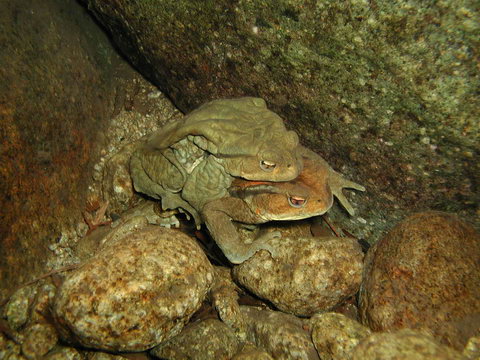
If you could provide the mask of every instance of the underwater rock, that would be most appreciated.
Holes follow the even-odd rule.
[[[390,333],[374,333],[362,341],[354,350],[352,354],[352,360],[369,360],[373,359],[392,360],[460,360],[465,358],[461,354],[445,345],[437,343],[434,338],[423,333],[409,329],[404,329]]]
[[[235,267],[233,271],[234,277],[240,284],[258,296],[271,302],[282,311],[301,316],[310,316],[320,311],[328,310],[350,296],[356,293],[360,285],[363,265],[363,255],[360,247],[355,239],[328,237],[324,238],[308,237],[295,238],[291,237],[283,237],[270,240],[271,246],[275,248],[278,254],[275,258],[263,251],[256,254],[250,259]]]
[[[29,319],[30,311],[33,302],[38,289],[37,285],[31,285],[22,287],[13,293],[3,310],[2,317],[6,318],[9,326],[14,330],[18,330],[26,324]]]
[[[210,288],[213,278],[213,269],[201,249],[193,239],[177,230],[173,230],[150,225],[119,237],[114,237],[104,244],[98,253],[88,260],[79,268],[69,273],[59,290],[53,305],[53,312],[62,336],[65,340],[96,349],[114,351],[142,351],[153,347],[179,333],[185,324],[200,306]]]
[[[476,360],[480,359],[480,334],[479,336],[475,336],[470,338],[467,343],[463,351],[463,354],[467,359],[472,360]]]
[[[213,284],[209,296],[211,303],[217,312],[220,319],[231,328],[234,330],[238,338],[242,340],[246,340],[246,325],[240,311],[240,306],[238,302],[239,297],[237,293],[241,291],[233,281],[230,268],[217,266],[214,268],[215,274],[214,282]]]
[[[247,335],[247,339],[258,347],[264,349],[276,360],[319,360],[319,357],[311,340],[310,332],[306,330],[306,323],[301,319],[289,314],[248,306],[241,306],[241,312],[247,324],[248,330]]]
[[[312,340],[322,360],[343,360],[350,359],[352,351],[358,344],[362,340],[371,334],[370,329],[347,317],[338,313],[329,312],[329,313],[318,314],[311,318],[312,334]]]
[[[229,359],[239,350],[240,344],[233,331],[225,324],[219,320],[211,318],[189,324],[176,336],[154,348],[149,353],[161,359],[181,360],[186,359],[212,360],[223,359]]]
[[[37,323],[31,325],[24,330],[25,337],[21,347],[23,355],[29,359],[37,359],[41,358],[51,350],[57,344],[58,338],[57,332],[55,328],[51,325],[47,323]]]
[[[107,160],[103,169],[102,190],[103,198],[109,202],[109,211],[115,213],[119,214],[129,209],[135,201],[135,195],[129,169],[129,159],[136,146],[134,142],[125,146],[117,153]]]
[[[72,347],[60,346],[57,345],[54,349],[45,356],[44,355],[43,360],[83,360],[84,356],[76,349]]]
[[[247,344],[244,348],[233,357],[232,360],[274,360],[274,358],[267,352],[263,350],[252,345]]]
[[[428,328],[443,342],[461,351],[470,336],[475,335],[478,330],[480,307],[480,235],[469,225],[451,214],[439,212],[423,212],[411,216],[396,226],[375,245],[369,252],[366,259],[364,278],[360,294],[360,310],[362,322],[375,331],[380,331],[404,328]]]
[[[9,339],[1,332],[0,333],[0,359],[14,359],[16,360],[27,359],[21,355],[21,349],[20,345],[15,342],[14,341]]]

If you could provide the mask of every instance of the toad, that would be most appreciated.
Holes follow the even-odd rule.
[[[364,187],[346,179],[340,174],[334,171],[325,160],[311,150],[301,147],[300,151],[302,155],[304,164],[303,171],[296,179],[286,182],[258,182],[235,179],[229,189],[229,196],[209,202],[203,207],[202,214],[206,225],[213,238],[229,261],[235,264],[242,263],[260,250],[267,250],[275,258],[275,252],[268,244],[269,238],[282,236],[277,232],[268,233],[258,238],[252,244],[246,244],[242,242],[233,221],[245,224],[259,224],[274,220],[278,221],[303,219],[324,214],[332,207],[334,195],[351,216],[355,211],[342,192],[343,188],[349,188],[364,191]]]
[[[287,131],[281,118],[267,108],[263,99],[247,97],[237,99],[216,100],[202,106],[188,115],[181,121],[168,125],[153,135],[133,153],[130,163],[131,173],[135,190],[156,199],[161,199],[163,210],[176,209],[185,211],[194,217],[197,227],[202,223],[200,211],[207,202],[226,196],[228,188],[236,176],[250,180],[259,180],[275,182],[292,180],[301,172],[302,161],[299,155],[298,136],[292,131]]]

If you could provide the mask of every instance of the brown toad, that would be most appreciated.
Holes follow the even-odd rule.
[[[296,179],[286,182],[258,182],[235,179],[229,189],[229,196],[209,202],[203,207],[202,214],[207,227],[213,238],[228,259],[235,264],[241,263],[254,255],[258,250],[266,249],[275,257],[274,251],[268,244],[268,240],[272,237],[281,236],[278,232],[268,234],[255,240],[252,244],[246,244],[241,241],[236,228],[232,221],[248,224],[259,224],[274,220],[298,220],[320,215],[328,211],[333,203],[334,195],[351,216],[354,210],[342,192],[343,188],[349,188],[364,191],[364,187],[346,179],[332,169],[325,160],[311,150],[301,147],[304,165],[303,170]]]

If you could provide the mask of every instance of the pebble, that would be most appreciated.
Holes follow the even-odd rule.
[[[352,360],[370,360],[374,359],[391,360],[465,360],[462,354],[447,346],[436,342],[434,338],[426,334],[409,329],[404,329],[389,333],[375,333],[363,340],[354,350],[352,354]]]
[[[23,355],[29,359],[37,359],[42,357],[50,351],[57,344],[58,340],[58,336],[55,328],[51,324],[45,323],[36,323],[31,325],[24,330],[25,337],[21,347]]]
[[[237,353],[240,348],[240,344],[232,329],[219,320],[212,318],[195,322],[186,326],[180,334],[152,349],[149,353],[161,359],[177,360],[188,359],[210,360],[225,359],[230,359]]]
[[[307,325],[303,320],[292,315],[251,306],[241,306],[241,312],[248,326],[247,340],[254,344],[255,346],[264,350],[270,354],[275,360],[318,360],[320,359],[312,341]]]
[[[322,360],[343,360],[350,359],[352,351],[358,344],[362,340],[371,334],[370,329],[351,319],[341,314],[330,312],[319,314],[311,318],[312,334],[312,340]]]

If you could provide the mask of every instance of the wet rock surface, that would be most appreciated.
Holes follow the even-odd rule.
[[[50,253],[48,246],[66,227],[74,227],[81,217],[93,168],[93,161],[98,155],[101,134],[110,120],[110,116],[123,106],[122,99],[130,92],[126,84],[139,76],[116,52],[107,37],[85,10],[74,0],[51,0],[27,3],[17,0],[0,4],[0,42],[4,45],[0,57],[0,113],[1,121],[0,140],[2,147],[0,158],[2,179],[0,187],[2,215],[0,225],[0,302],[9,295],[8,289],[30,280],[43,272]]]
[[[283,237],[279,239],[271,239],[270,244],[278,251],[278,256],[274,259],[267,252],[258,253],[247,261],[235,267],[233,271],[235,280],[250,291],[258,296],[271,302],[280,310],[302,316],[311,316],[317,312],[327,310],[331,308],[357,292],[360,285],[363,266],[363,254],[360,247],[355,239],[329,237],[325,238],[307,237]]]
[[[231,359],[240,348],[240,343],[232,329],[219,320],[213,319],[206,319],[206,320],[194,322],[185,327],[180,334],[173,338],[152,349],[149,353],[161,359],[169,359],[173,360],[188,359],[210,360],[223,359]]]
[[[301,319],[289,314],[247,306],[241,306],[241,312],[247,324],[248,330],[247,339],[257,346],[264,349],[275,359],[293,360],[297,359],[320,360],[311,339],[310,333],[306,329],[305,323]]]
[[[480,336],[475,336],[471,338],[470,338],[466,345],[464,349],[463,354],[467,359],[472,360],[476,360],[480,359]]]
[[[274,358],[268,354],[268,352],[258,348],[251,345],[249,346],[247,345],[231,359],[234,360],[273,360]]]
[[[479,76],[476,57],[478,45],[478,9],[475,2],[450,0],[429,4],[416,0],[408,2],[375,1],[280,2],[273,0],[231,3],[227,0],[193,5],[189,0],[167,0],[157,3],[134,3],[122,0],[107,4],[100,0],[82,0],[106,28],[125,55],[170,96],[182,111],[187,112],[207,101],[219,98],[252,95],[261,97],[299,133],[303,143],[319,153],[333,166],[353,180],[366,185],[369,192],[361,196],[361,220],[351,223],[340,214],[336,215],[350,232],[375,242],[392,221],[397,221],[409,213],[431,208],[459,213],[462,217],[480,221],[478,207],[480,196],[475,185],[480,181],[479,154],[479,99],[476,88]]]
[[[330,312],[319,314],[311,318],[312,338],[319,355],[322,360],[344,360],[351,359],[351,353],[358,343],[371,334],[370,329],[351,319],[341,314]]]
[[[55,318],[63,338],[84,346],[114,351],[140,351],[148,349],[177,334],[195,311],[199,308],[213,280],[213,269],[200,248],[190,237],[176,230],[167,229],[156,226],[147,226],[124,236],[112,239],[105,244],[99,253],[86,262],[78,269],[69,274],[58,291],[53,308]]]
[[[231,273],[231,269],[224,267],[215,267],[215,276],[214,283],[210,292],[210,300],[220,319],[232,329],[233,329],[238,337],[243,341],[246,339],[246,335],[247,329],[245,321],[240,311],[239,298],[238,293],[241,291],[237,284],[234,283]]]
[[[83,354],[81,354],[77,349],[70,347],[62,346],[58,346],[50,352],[43,358],[46,360],[80,360],[84,359]]]
[[[57,344],[58,338],[57,332],[53,325],[46,323],[38,323],[30,326],[25,330],[25,338],[22,344],[22,351],[23,355],[29,359],[36,359],[41,358],[49,352]]]
[[[447,346],[439,343],[432,337],[417,331],[405,329],[390,333],[375,333],[363,340],[354,350],[352,356],[352,360],[367,360],[371,359],[394,360],[460,360],[464,359],[462,354]]]
[[[426,212],[413,215],[396,226],[370,250],[366,260],[366,266],[360,299],[360,306],[362,321],[374,330],[390,330],[408,327],[413,328],[430,328],[443,342],[461,350],[469,338],[478,332],[480,305],[480,236],[471,226],[450,214],[438,212]]]

